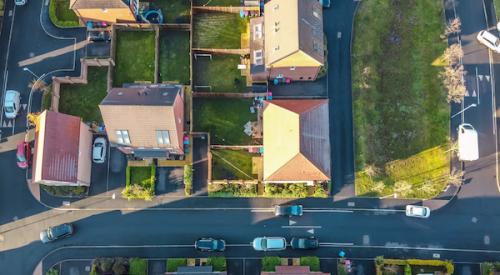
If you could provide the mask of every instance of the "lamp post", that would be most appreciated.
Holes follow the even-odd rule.
[[[472,103],[472,104],[463,109],[459,112],[451,116],[451,118],[453,118],[462,113],[468,109],[472,107],[476,107],[477,105],[476,103]]]
[[[32,71],[28,68],[27,67],[23,67],[23,71],[26,71],[32,74],[35,78],[39,78],[39,76],[37,75]]]

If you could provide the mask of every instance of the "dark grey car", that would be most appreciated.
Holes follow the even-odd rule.
[[[200,238],[202,239],[198,239],[195,243],[195,247],[197,250],[210,252],[215,251],[224,251],[226,246],[225,241],[221,239],[205,238]]]
[[[40,240],[44,243],[46,243],[54,241],[58,239],[65,238],[70,236],[74,234],[74,229],[73,225],[68,223],[63,224],[52,227],[49,227],[49,228],[40,232]]]

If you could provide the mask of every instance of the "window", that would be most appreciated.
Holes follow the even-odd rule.
[[[299,77],[300,80],[303,80],[303,77]]]
[[[292,71],[295,71],[296,67],[294,66],[290,67],[291,72]]]
[[[120,144],[131,144],[129,135],[128,130],[117,130],[116,132],[117,138],[117,142]]]
[[[254,40],[257,39],[261,39],[262,37],[262,24],[258,24],[254,26]]]
[[[256,65],[260,65],[263,64],[263,51],[261,50],[256,50],[253,52],[254,58],[254,62]]]
[[[167,130],[157,130],[156,133],[158,144],[162,145],[166,145],[170,144],[169,131]]]

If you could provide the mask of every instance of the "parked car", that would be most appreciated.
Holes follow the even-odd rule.
[[[68,237],[74,234],[74,229],[73,225],[68,223],[63,224],[52,227],[49,227],[49,228],[40,232],[40,239],[42,243],[46,243],[54,241],[59,239]]]
[[[478,133],[471,124],[464,124],[466,123],[459,125],[458,130],[458,154],[459,160],[464,161],[471,161],[479,159],[478,140]]]
[[[102,137],[99,137],[95,139],[93,145],[93,159],[94,163],[104,163],[106,156],[106,152],[107,148],[106,143],[106,139]]]
[[[111,37],[109,32],[107,31],[103,31],[97,30],[99,31],[88,31],[87,38],[88,41],[98,42],[103,41],[107,42],[111,41]]]
[[[477,38],[478,41],[493,51],[497,53],[500,53],[500,39],[493,34],[485,30],[483,30],[478,33]]]
[[[225,241],[221,239],[205,238],[200,238],[202,239],[198,239],[195,243],[195,247],[197,250],[209,252],[216,251],[224,251],[226,246]]]
[[[275,216],[302,216],[303,212],[303,206],[301,205],[275,205],[274,210]]]
[[[16,91],[12,90],[7,90],[5,94],[4,104],[3,109],[4,107],[5,116],[6,118],[13,119],[17,116],[20,108],[20,93]]]
[[[27,2],[27,0],[15,0],[15,5],[20,6],[22,6],[26,4]]]
[[[28,168],[31,161],[31,148],[28,142],[22,141],[17,146],[17,150],[16,154],[17,164],[18,167],[24,169]]]
[[[315,249],[319,248],[319,242],[317,238],[313,237],[293,237],[290,243],[292,249],[306,250]]]
[[[428,207],[422,206],[411,205],[407,205],[406,208],[406,216],[410,217],[427,218],[430,216],[430,210]]]
[[[286,239],[282,237],[258,237],[253,240],[252,244],[254,249],[258,251],[278,251],[285,250],[286,248]]]

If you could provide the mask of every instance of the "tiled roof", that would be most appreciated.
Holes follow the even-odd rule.
[[[70,3],[70,9],[105,9],[124,8],[128,8],[127,4],[121,0],[71,0]]]

